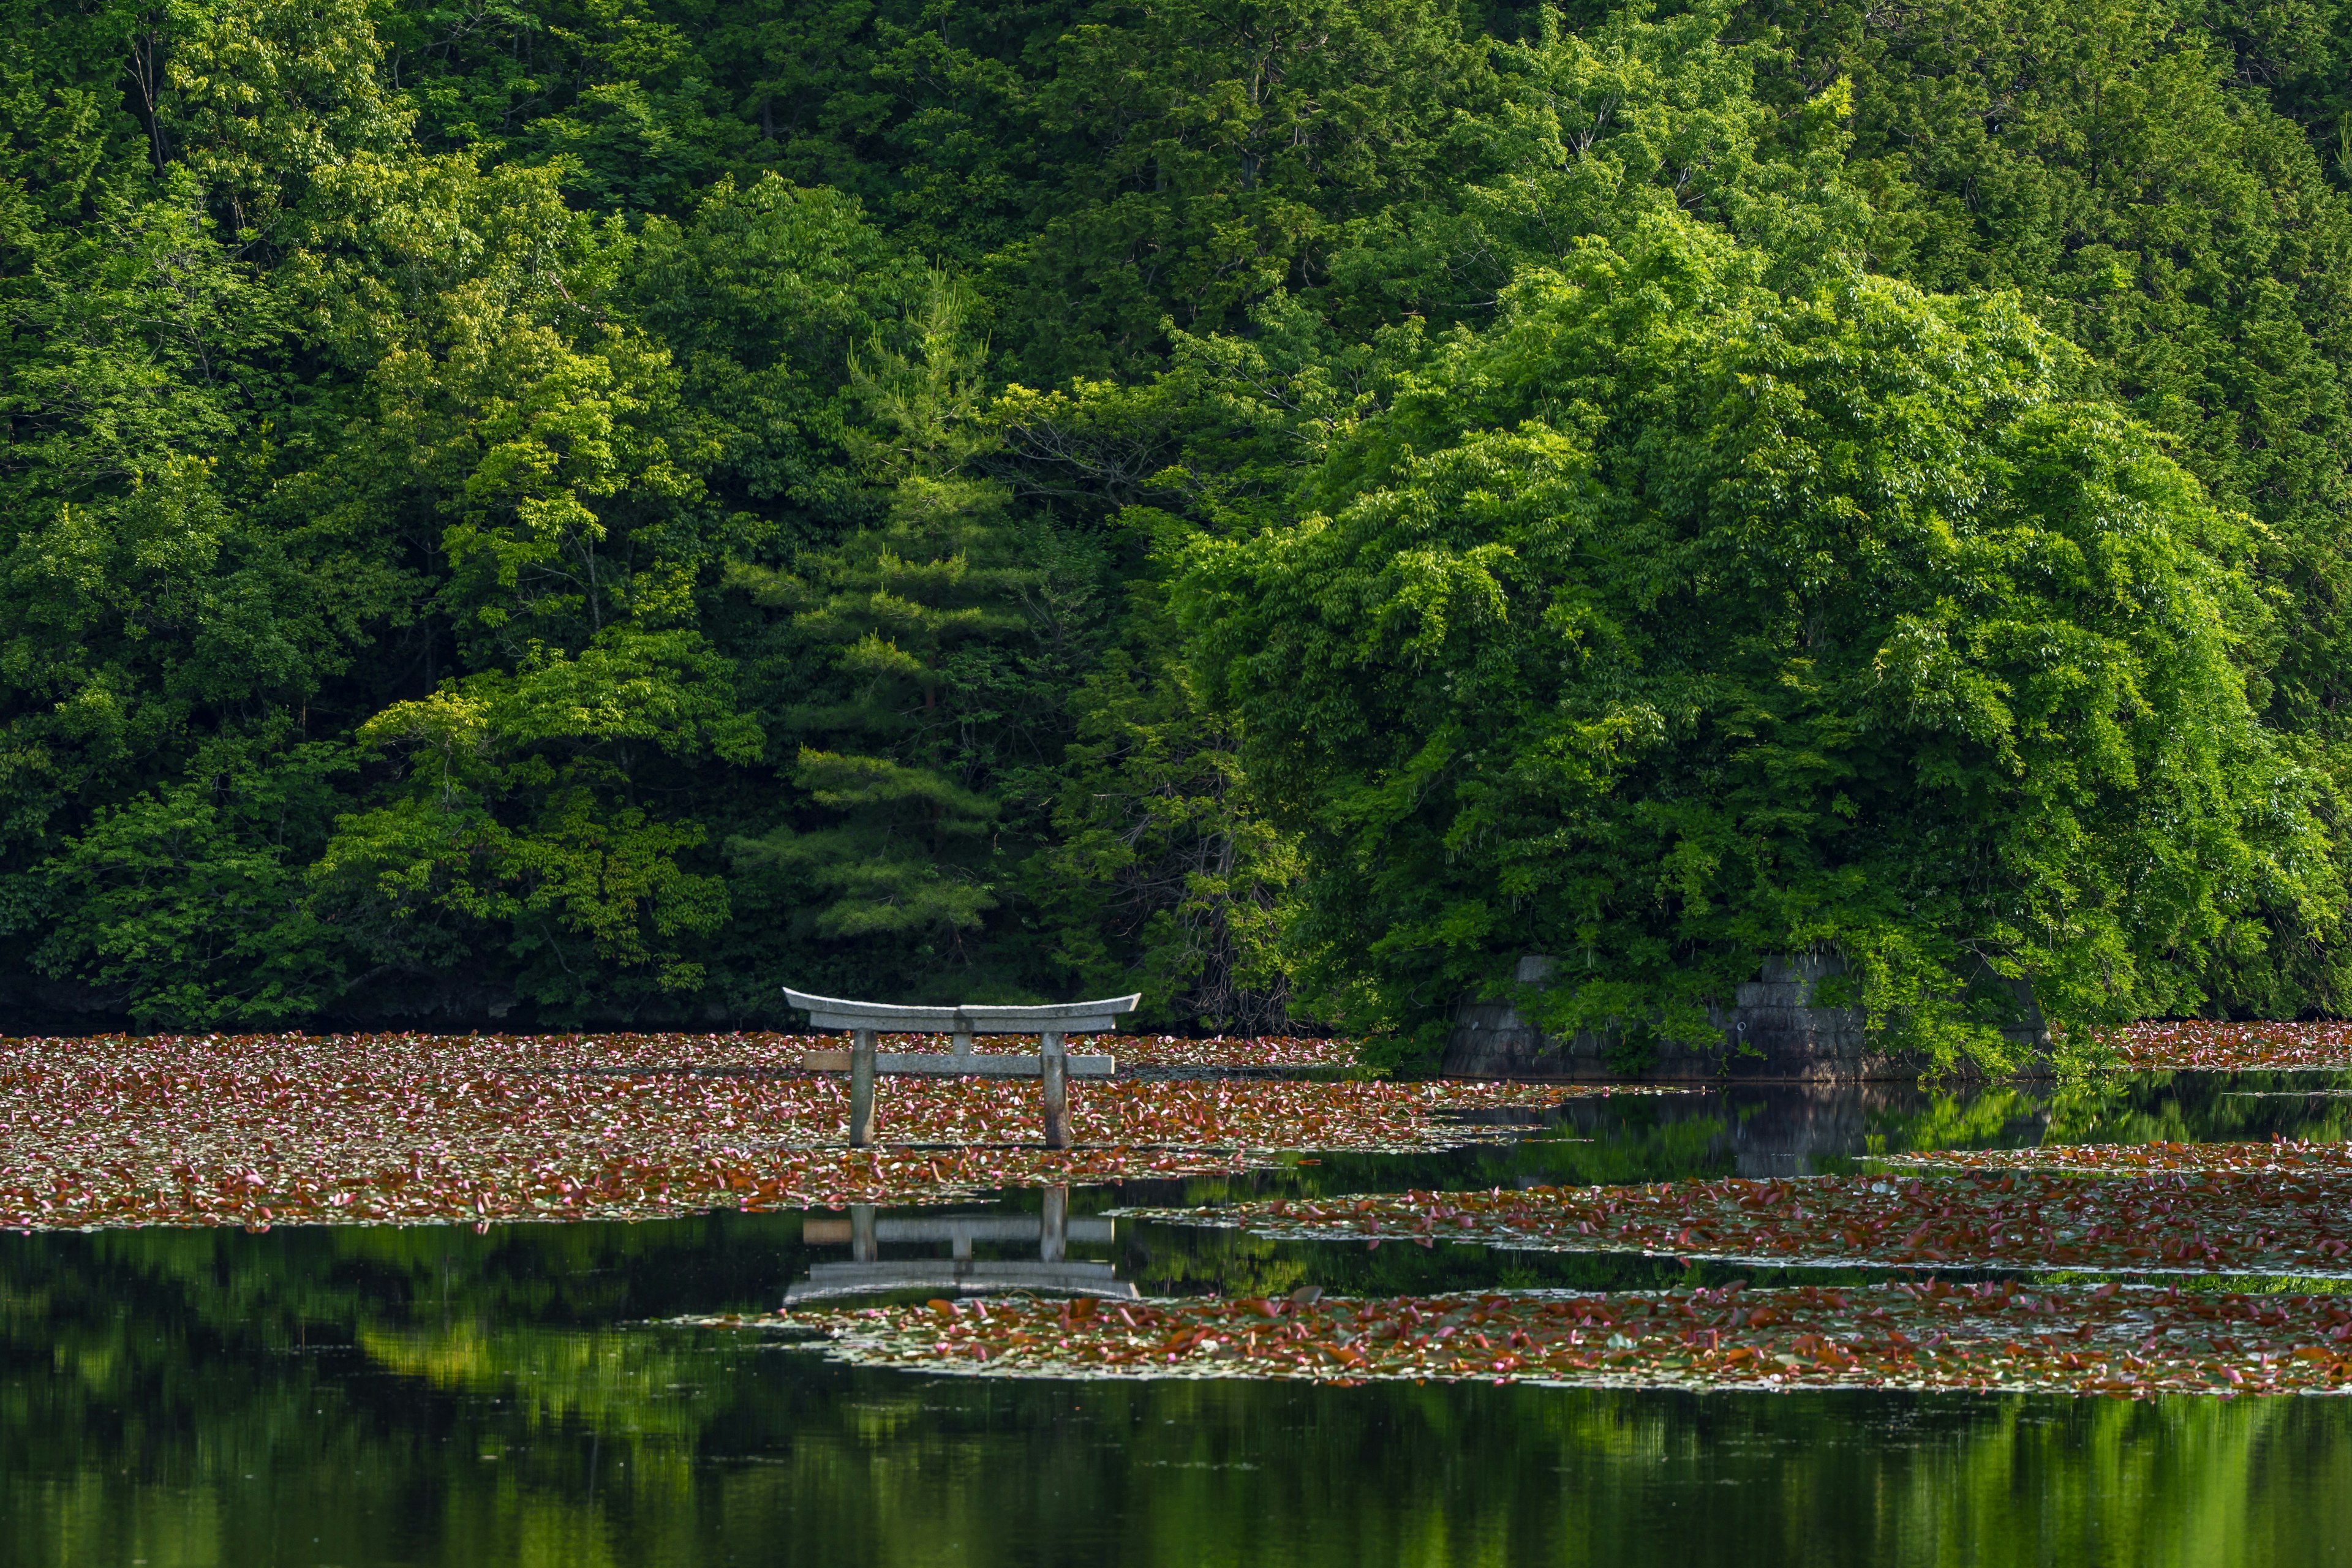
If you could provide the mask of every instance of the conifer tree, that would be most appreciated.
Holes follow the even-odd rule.
[[[1044,580],[1025,552],[1003,485],[968,471],[991,440],[981,421],[985,347],[970,332],[971,294],[961,279],[934,268],[910,314],[908,353],[876,339],[851,363],[851,386],[868,417],[849,446],[881,492],[879,520],[803,558],[800,575],[751,578],[760,596],[789,605],[809,695],[786,715],[801,740],[788,776],[829,823],[803,832],[785,826],[737,845],[740,856],[795,870],[823,899],[813,923],[823,938],[898,937],[936,959],[969,959],[965,942],[999,901],[997,845],[1002,804],[987,789],[992,757],[984,731],[1020,678],[1022,647],[1034,628],[1026,603]]]

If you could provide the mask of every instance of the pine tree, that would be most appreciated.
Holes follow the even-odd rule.
[[[969,960],[964,940],[999,903],[997,840],[1003,805],[990,788],[1000,763],[988,731],[1025,681],[1024,650],[1038,624],[1031,604],[1044,582],[1001,485],[966,471],[991,441],[982,423],[983,346],[968,330],[971,297],[960,279],[932,270],[910,318],[911,353],[890,348],[877,336],[851,364],[851,384],[868,422],[849,434],[851,449],[885,494],[878,521],[803,558],[800,575],[751,580],[760,597],[793,606],[791,627],[812,694],[785,716],[802,740],[789,776],[824,823],[802,832],[787,826],[736,846],[740,857],[794,871],[824,899],[813,925],[825,938],[902,937],[936,960]]]

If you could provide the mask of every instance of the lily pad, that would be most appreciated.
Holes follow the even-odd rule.
[[[1008,1185],[1219,1173],[1270,1166],[1300,1151],[1430,1151],[1511,1136],[1516,1129],[1450,1120],[1457,1112],[1550,1107],[1584,1089],[1507,1085],[1276,1080],[1082,1081],[1071,1089],[1076,1149],[1044,1151],[1036,1086],[984,1079],[885,1079],[877,1092],[882,1148],[846,1150],[847,1083],[788,1068],[790,1037],[182,1037],[0,1041],[0,1084],[8,1111],[0,1131],[0,1225],[20,1228],[639,1218],[705,1210],[939,1201]],[[706,1062],[735,1064],[729,1074],[678,1070]]]
[[[2201,1292],[2114,1285],[2020,1289],[2014,1282],[1957,1287],[1937,1282],[1862,1288],[1725,1289],[1583,1296],[1529,1293],[1363,1299],[1318,1297],[1124,1302],[1019,1299],[680,1320],[702,1327],[791,1329],[812,1335],[831,1357],[858,1364],[994,1376],[1286,1379],[1343,1384],[1398,1379],[1702,1389],[1900,1388],[2116,1394],[2336,1393],[2352,1392],[2352,1298]]]
[[[1644,1185],[1363,1194],[1181,1209],[1129,1209],[1131,1216],[1240,1228],[1268,1237],[1418,1242],[1461,1241],[1509,1248],[1636,1253],[1757,1264],[2098,1270],[2141,1273],[2294,1275],[2352,1279],[2352,1176],[2335,1170],[2293,1173],[2186,1173],[2123,1183],[2029,1171],[1954,1176],[1906,1175],[1692,1182]]]

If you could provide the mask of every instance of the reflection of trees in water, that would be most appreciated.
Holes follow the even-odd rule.
[[[2267,1141],[2273,1136],[2336,1141],[2352,1134],[2352,1104],[2336,1092],[2352,1088],[2352,1073],[2280,1071],[2226,1074],[2198,1072],[2153,1072],[2098,1078],[2053,1102],[2053,1141],[2116,1142]]]
[[[2307,1091],[2352,1087],[2352,1074],[2279,1073],[2233,1075],[2152,1073],[1941,1087],[1912,1083],[1738,1085],[1651,1100],[1577,1101],[1562,1109],[1567,1131],[1594,1138],[1582,1152],[1548,1156],[1570,1181],[1598,1183],[1738,1175],[1760,1177],[1843,1173],[1870,1154],[1953,1148],[2009,1148],[2051,1142],[2265,1141],[2273,1135],[2338,1140],[2352,1131],[2352,1098]]]
[[[2352,1532],[2352,1429],[2335,1401],[1958,1399],[1864,1394],[1671,1396],[1474,1386],[997,1383],[850,1371],[734,1335],[562,1326],[501,1309],[506,1277],[466,1232],[444,1296],[428,1251],[404,1259],[415,1293],[359,1327],[360,1352],[297,1355],[266,1310],[246,1333],[173,1308],[185,1274],[125,1298],[126,1260],[90,1249],[46,1271],[54,1336],[44,1331],[21,1250],[6,1265],[7,1390],[0,1428],[14,1465],[0,1550],[10,1561],[419,1561],[480,1565],[976,1560],[1279,1561],[1313,1566],[1390,1560],[1402,1541],[1430,1561],[1648,1561],[1663,1538],[1691,1562],[2077,1563],[2325,1562]],[[330,1300],[334,1275],[296,1258],[283,1300]],[[247,1259],[231,1257],[217,1281],[233,1290]]]
[[[559,1564],[961,1558],[953,1542],[1021,1560],[1384,1562],[1402,1541],[1429,1560],[1648,1561],[1664,1540],[1695,1563],[2326,1563],[2352,1535],[2352,1407],[2329,1400],[2109,1402],[1849,1394],[1671,1396],[1478,1387],[1004,1384],[851,1371],[736,1336],[612,1325],[675,1313],[774,1306],[786,1282],[839,1249],[802,1247],[799,1215],[718,1215],[662,1225],[142,1232],[0,1238],[0,1562],[346,1562]],[[1325,1162],[1258,1177],[1137,1184],[1131,1202],[1182,1203],[1410,1185],[1474,1186],[1720,1176],[1764,1149],[1844,1158],[1829,1139],[1883,1137],[1888,1148],[2032,1138],[2343,1136],[2345,1102],[2240,1097],[2330,1079],[2288,1074],[2123,1079],[2070,1099],[2044,1085],[1786,1105],[1747,1090],[1576,1105],[1556,1140],[1444,1156]],[[1496,1254],[1467,1247],[1291,1247],[1222,1232],[1120,1224],[1118,1270],[1149,1291],[1422,1293],[1483,1283],[1610,1289],[1769,1276],[1634,1258]],[[1100,1192],[1073,1194],[1074,1213],[1111,1201]]]

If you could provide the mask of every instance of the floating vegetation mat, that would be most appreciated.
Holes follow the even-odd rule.
[[[1115,1055],[1122,1067],[1260,1068],[1343,1068],[1357,1064],[1357,1042],[1351,1039],[1301,1037],[1221,1037],[1192,1038],[1182,1036],[1123,1035],[1080,1038],[1072,1049],[1092,1049]],[[942,1038],[936,1046],[927,1044],[910,1048],[946,1048],[949,1042]]]
[[[2179,1022],[2147,1021],[2110,1031],[2103,1037],[2116,1048],[2120,1065],[2133,1069],[2221,1070],[2329,1068],[2352,1069],[2352,1023],[2218,1022],[2191,1020]]]
[[[2352,1278],[2352,1181],[2342,1174],[2193,1173],[2114,1183],[2027,1170],[1974,1176],[1730,1180],[1627,1186],[1389,1194],[1309,1200],[1286,1199],[1194,1209],[1125,1209],[1131,1216],[1236,1228],[1276,1238],[1474,1243],[1526,1250],[1618,1251],[1765,1265],[1920,1266]]]
[[[846,1151],[846,1081],[811,1075],[716,1077],[650,1070],[680,1037],[638,1036],[641,1073],[578,1070],[607,1060],[587,1039],[379,1036],[356,1037],[245,1037],[0,1041],[0,1226],[30,1227],[656,1217],[725,1205],[750,1208],[941,1201],[1007,1185],[1213,1173],[1266,1166],[1289,1151],[1424,1152],[1511,1135],[1521,1129],[1453,1121],[1461,1113],[1545,1110],[1579,1090],[1501,1084],[1310,1081],[1077,1081],[1071,1089],[1076,1150],[1043,1151],[1036,1084],[987,1079],[884,1079],[877,1096],[883,1150]]]
[[[1069,1037],[1067,1048],[1076,1053],[1098,1053],[1115,1056],[1120,1068],[1287,1069],[1337,1069],[1357,1065],[1357,1041],[1307,1037],[1192,1037],[1122,1033]],[[781,1035],[739,1037],[760,1042],[765,1059],[795,1066],[800,1051],[810,1049],[841,1050],[847,1043],[845,1036]],[[950,1053],[954,1042],[949,1035],[878,1033],[877,1048],[887,1051]],[[1034,1037],[980,1036],[972,1041],[975,1054],[1034,1054],[1038,1047]],[[638,1037],[656,1043],[665,1037]]]
[[[1374,1379],[1465,1380],[1590,1386],[1802,1389],[1882,1388],[2151,1394],[2343,1393],[2352,1388],[2352,1298],[2234,1294],[2113,1285],[2023,1289],[2011,1283],[1954,1287],[1937,1282],[1848,1289],[1711,1289],[1585,1297],[1526,1294],[1363,1300],[1315,1298],[1126,1302],[999,1298],[994,1300],[681,1320],[702,1327],[791,1327],[822,1335],[832,1357],[861,1364],[993,1375],[1279,1378],[1350,1384]]]
[[[2267,1142],[2158,1142],[2141,1144],[2063,1144],[2019,1149],[1934,1151],[1874,1157],[1873,1163],[1895,1169],[2042,1170],[2121,1176],[2199,1173],[2317,1175],[2352,1183],[2352,1142],[2277,1139]]]
[[[218,1037],[116,1036],[0,1039],[0,1052],[35,1052],[65,1058],[185,1054],[188,1050],[229,1050],[251,1065],[269,1064],[283,1071],[307,1070],[323,1054],[356,1058],[465,1057],[494,1064],[497,1070],[663,1072],[677,1071],[797,1072],[803,1051],[843,1048],[845,1036],[747,1031],[722,1033],[616,1033],[468,1036],[388,1033],[323,1037],[296,1034]],[[1115,1034],[1071,1037],[1071,1051],[1111,1053],[1124,1068],[1329,1069],[1353,1067],[1357,1058],[1354,1040],[1305,1037],[1211,1037]],[[946,1035],[883,1033],[877,1038],[880,1050],[949,1052],[953,1041]],[[979,1054],[1034,1053],[1034,1039],[981,1036],[974,1043]]]

